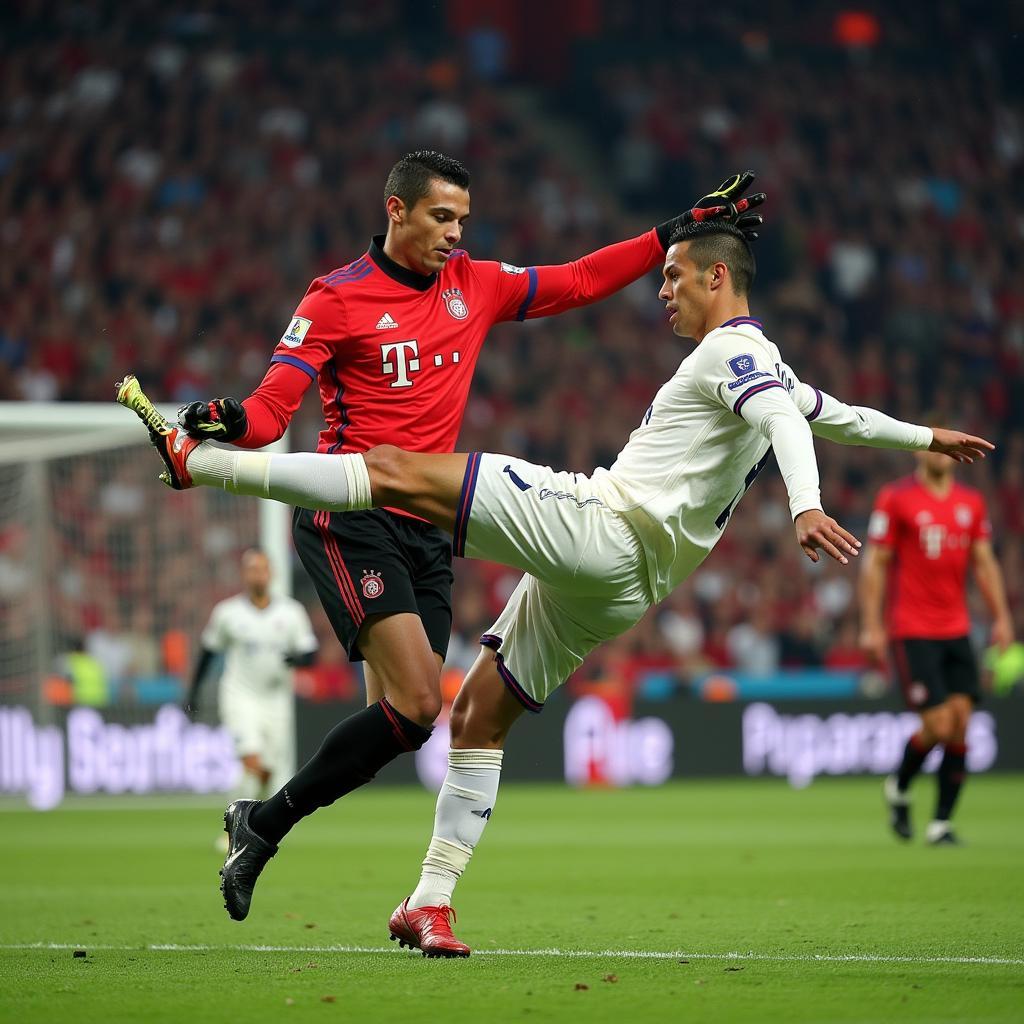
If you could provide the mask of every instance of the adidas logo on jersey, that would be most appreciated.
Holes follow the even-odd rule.
[[[398,329],[399,325],[398,322],[386,311],[376,324],[376,330]]]

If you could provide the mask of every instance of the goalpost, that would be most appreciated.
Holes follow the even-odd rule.
[[[214,602],[240,589],[239,556],[245,548],[258,544],[270,558],[277,592],[291,592],[290,509],[281,503],[238,497],[207,488],[175,493],[157,480],[161,465],[136,417],[114,403],[0,402],[0,703],[32,707],[41,722],[51,718],[60,665],[81,643],[103,670],[113,700],[120,703],[144,700],[135,689],[138,682],[178,679]],[[171,420],[176,408],[165,403],[159,409]],[[287,435],[271,448],[287,451]]]

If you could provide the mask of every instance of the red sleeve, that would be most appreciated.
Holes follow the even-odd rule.
[[[339,340],[345,336],[347,327],[345,307],[336,289],[324,283],[322,278],[313,281],[294,313],[271,358],[271,364],[285,363],[305,372],[311,381],[316,380],[322,367],[334,357]]]
[[[260,448],[278,439],[282,436],[311,382],[306,371],[287,364],[276,363],[271,365],[259,387],[241,404],[246,412],[248,426],[245,434],[234,442],[236,446],[249,449]]]
[[[991,539],[992,535],[992,529],[991,522],[986,503],[984,498],[981,494],[977,494],[976,511],[973,536],[972,541],[986,541]]]
[[[282,436],[310,384],[316,381],[323,366],[334,357],[337,343],[344,336],[345,310],[336,290],[319,279],[313,281],[289,322],[272,355],[270,368],[256,391],[242,403],[247,415],[248,427],[245,434],[234,443],[244,448],[259,448],[276,440]]]
[[[596,302],[618,291],[662,263],[665,255],[654,229],[643,235],[605,247],[567,264],[521,268],[503,264],[480,262],[475,266],[494,275],[495,299],[494,321],[531,319],[551,315]]]
[[[894,491],[889,487],[885,487],[880,492],[877,498],[869,521],[868,536],[871,541],[885,547],[894,547],[898,526]]]

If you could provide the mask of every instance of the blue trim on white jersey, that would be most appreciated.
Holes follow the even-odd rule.
[[[763,326],[761,322],[749,316],[741,316],[730,319],[719,326],[721,328],[734,326],[747,325],[752,326],[763,332]]]
[[[742,407],[750,397],[775,388],[786,390],[783,384],[775,378],[756,384],[743,393],[736,401],[733,408],[734,413],[739,415]]]
[[[820,391],[812,386],[816,396],[816,403],[811,413],[806,418],[809,422],[815,420],[820,414],[823,402],[823,398]]]

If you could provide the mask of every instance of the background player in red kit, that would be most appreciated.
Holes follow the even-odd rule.
[[[525,267],[474,259],[457,247],[470,211],[469,174],[459,161],[425,150],[406,156],[392,168],[385,186],[387,234],[374,237],[367,252],[352,263],[314,281],[289,322],[262,383],[249,399],[191,403],[180,411],[179,422],[193,436],[228,441],[245,448],[260,448],[281,436],[311,382],[319,386],[326,425],[319,438],[318,453],[363,452],[376,445],[393,444],[412,451],[443,453],[454,450],[476,361],[486,333],[494,323],[545,316],[599,301],[662,263],[671,231],[680,224],[724,214],[753,238],[761,217],[744,211],[764,197],[739,198],[754,178],[750,172],[734,176],[692,209],[643,234],[559,266]],[[230,849],[221,873],[226,909],[238,921],[247,916],[255,880],[285,834],[302,818],[369,781],[398,754],[422,747],[441,708],[440,676],[451,629],[451,541],[446,533],[415,517],[383,509],[332,514],[297,508],[292,522],[296,547],[338,636],[353,660],[366,659],[367,708],[335,726],[312,759],[278,792],[265,801],[235,800],[224,814]]]
[[[943,744],[944,753],[937,777],[938,790],[935,814],[925,833],[929,843],[956,843],[949,821],[965,777],[967,725],[980,691],[977,662],[969,640],[970,624],[965,596],[968,564],[973,565],[977,583],[993,618],[992,641],[1004,650],[1013,640],[1013,630],[1000,571],[990,543],[991,532],[984,500],[978,492],[954,481],[954,461],[939,453],[919,452],[916,473],[886,487],[879,493],[869,526],[870,541],[860,583],[862,646],[880,665],[886,662],[887,645],[908,706],[921,714],[921,725],[908,741],[898,772],[884,781],[893,832],[905,840],[912,837],[907,788],[934,745]]]

